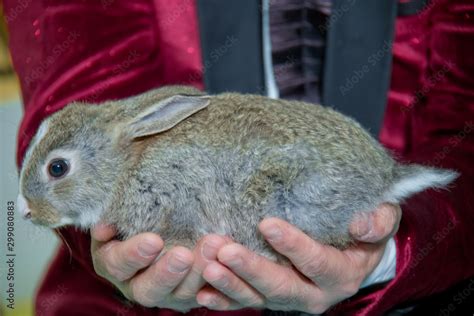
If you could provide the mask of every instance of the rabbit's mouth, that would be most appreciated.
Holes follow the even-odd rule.
[[[55,228],[67,225],[73,223],[72,219],[60,215],[58,211],[53,207],[49,203],[31,200],[27,200],[22,194],[18,194],[17,203],[18,210],[24,219],[29,220],[34,224],[48,227]]]
[[[27,201],[22,194],[19,194],[17,198],[17,208],[22,217],[26,219],[30,219],[31,217],[31,211],[30,209]]]

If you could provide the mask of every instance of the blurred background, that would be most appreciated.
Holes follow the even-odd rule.
[[[35,290],[59,242],[55,234],[50,230],[37,227],[25,221],[15,213],[14,227],[15,237],[14,248],[15,258],[14,273],[15,309],[7,308],[6,294],[7,283],[8,269],[6,251],[7,243],[6,239],[7,209],[7,201],[16,201],[18,190],[18,182],[17,169],[15,161],[16,149],[16,139],[19,123],[22,116],[22,103],[18,83],[13,71],[7,49],[8,36],[3,19],[3,15],[0,10],[0,204],[0,257],[0,315],[17,315],[26,316],[33,315],[32,307]]]

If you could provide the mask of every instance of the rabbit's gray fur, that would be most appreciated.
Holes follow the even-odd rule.
[[[443,187],[456,177],[455,172],[414,165],[404,166],[396,163],[378,143],[353,120],[331,109],[307,103],[270,99],[262,96],[227,93],[209,97],[209,105],[166,131],[151,136],[129,139],[130,121],[151,106],[176,95],[202,96],[198,90],[182,87],[169,87],[156,90],[134,97],[97,106],[73,103],[44,122],[46,132],[26,156],[21,174],[21,192],[28,200],[34,220],[38,223],[53,226],[61,221],[88,228],[100,219],[115,225],[123,239],[142,232],[157,232],[170,246],[176,244],[192,247],[201,236],[210,233],[225,234],[252,250],[273,259],[279,259],[257,231],[257,225],[265,217],[276,216],[296,225],[313,238],[340,248],[346,248],[352,240],[348,232],[349,224],[357,212],[374,210],[381,202],[397,203],[413,194],[429,187]],[[45,181],[40,174],[52,150],[70,152],[78,157],[80,167],[76,174],[54,181]]]

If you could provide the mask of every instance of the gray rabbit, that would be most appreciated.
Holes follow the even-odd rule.
[[[343,249],[353,242],[347,228],[357,212],[370,211],[383,202],[397,203],[423,189],[444,187],[458,176],[456,172],[415,165],[402,165],[395,162],[377,142],[353,120],[329,108],[306,103],[271,99],[261,96],[230,93],[208,96],[193,88],[176,86],[162,88],[123,100],[106,102],[100,105],[73,103],[51,116],[42,123],[25,156],[20,176],[20,193],[18,201],[23,215],[38,224],[53,227],[73,225],[87,229],[101,220],[116,226],[123,240],[142,232],[159,233],[169,247],[176,245],[192,247],[201,236],[211,233],[222,234],[273,260],[281,259],[257,232],[257,225],[265,217],[276,216],[294,224],[316,240]]]

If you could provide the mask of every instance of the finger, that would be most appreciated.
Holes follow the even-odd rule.
[[[395,234],[398,228],[401,217],[401,210],[399,206],[387,203],[380,204],[376,210],[370,213],[360,213],[350,226],[351,235],[358,240],[364,242],[373,243],[380,242],[389,238]]]
[[[220,311],[229,310],[239,310],[246,307],[232,300],[221,293],[215,289],[209,287],[205,287],[199,291],[196,297],[199,304],[213,310],[222,310]]]
[[[227,268],[218,262],[215,262],[208,265],[203,272],[203,277],[208,283],[234,301],[245,307],[251,307],[255,308],[264,306],[265,300],[263,296],[251,286],[238,277]],[[214,306],[207,305],[206,301],[198,301],[199,304],[212,308]]]
[[[292,268],[281,266],[257,254],[250,251],[241,245],[234,243],[223,247],[218,254],[219,261],[232,270],[236,275],[240,277],[254,288],[265,297],[267,301],[267,305],[277,309],[281,308],[288,309],[295,308],[305,302],[313,300],[318,296],[319,290],[314,283],[298,273]]]
[[[286,222],[277,218],[269,218],[262,221],[259,226],[260,230],[272,247],[291,261],[297,270],[316,283],[320,288],[334,285],[335,282],[344,276],[344,273],[347,268],[348,260],[344,253],[333,247],[324,245],[314,240],[300,230]]]
[[[383,255],[386,243],[360,243],[343,251],[343,252],[349,260],[351,266],[354,272],[351,276],[355,283],[359,282],[359,286],[363,279],[369,274],[373,271],[380,261]]]
[[[194,259],[193,253],[186,248],[178,246],[173,248],[146,270],[130,280],[130,287],[129,285],[130,294],[138,303],[147,307],[157,307],[159,302],[163,302],[185,278],[187,273],[191,269]]]
[[[116,231],[114,227],[103,223],[99,223],[93,227],[90,232],[91,233],[91,237],[97,241],[101,242],[105,242],[110,240],[111,239],[116,235]]]
[[[93,254],[94,262],[101,270],[96,272],[104,272],[119,281],[123,281],[129,279],[140,270],[150,265],[163,247],[163,242],[158,235],[150,233],[144,233],[135,236],[128,240],[124,241],[111,241],[98,248]],[[106,277],[107,275],[102,275]]]
[[[371,213],[367,212],[358,212],[360,213],[356,213],[351,223],[349,228],[349,232],[352,237],[357,240],[363,239],[365,235],[367,235],[372,229],[372,217]]]
[[[173,294],[177,299],[184,300],[194,299],[198,291],[202,288],[206,281],[202,278],[202,273],[206,266],[211,262],[217,260],[217,254],[219,249],[227,243],[226,239],[222,236],[212,234],[204,237],[198,242],[194,250],[194,262],[191,269],[182,282],[178,285]]]

